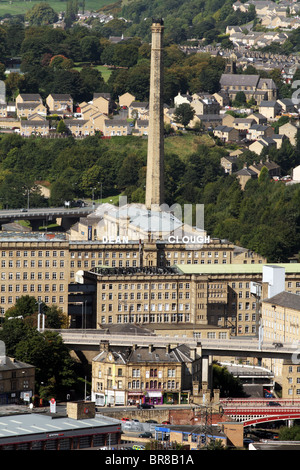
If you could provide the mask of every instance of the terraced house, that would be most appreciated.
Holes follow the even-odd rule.
[[[147,346],[143,347],[135,345],[129,347],[113,346],[103,340],[100,344],[100,353],[92,360],[92,399],[97,406],[110,405],[123,405],[132,404],[136,405],[145,403],[153,405],[167,403],[171,404],[189,403],[189,399],[192,392],[193,382],[201,382],[202,372],[202,365],[201,356],[197,352],[197,348],[191,349],[185,345],[172,347],[168,344],[164,347]]]

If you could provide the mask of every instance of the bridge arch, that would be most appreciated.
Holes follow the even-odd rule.
[[[242,421],[244,426],[245,427],[256,424],[273,422],[278,421],[282,421],[296,419],[300,419],[300,413],[296,413],[294,414],[283,416],[284,415],[273,416],[253,417],[244,421]]]

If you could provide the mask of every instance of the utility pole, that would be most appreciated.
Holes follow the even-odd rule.
[[[200,436],[198,446],[199,450],[206,448],[208,444],[208,438],[212,436],[213,435],[212,424],[212,405],[203,403],[205,404],[201,405],[195,405],[200,408],[196,408],[200,411],[200,423],[201,423],[196,431],[200,430],[199,431]],[[197,416],[199,416],[198,413]]]

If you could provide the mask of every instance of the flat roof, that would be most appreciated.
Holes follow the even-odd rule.
[[[183,274],[263,274],[263,266],[278,267],[284,267],[286,273],[300,273],[300,263],[272,263],[268,264],[260,263],[256,263],[254,264],[188,264],[184,264],[176,265],[177,270]]]
[[[79,420],[70,418],[66,416],[61,416],[54,414],[34,412],[32,413],[17,414],[5,416],[0,416],[0,442],[6,438],[15,438],[23,436],[38,435],[45,433],[50,434],[57,433],[77,431],[85,429],[120,425],[119,421],[102,415],[92,418]]]

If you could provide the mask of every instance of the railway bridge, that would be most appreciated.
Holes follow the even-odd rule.
[[[300,399],[293,400],[275,399],[229,399],[220,399],[220,412],[238,422],[243,423],[245,427],[262,423],[281,421],[288,421],[298,419],[300,419]]]

